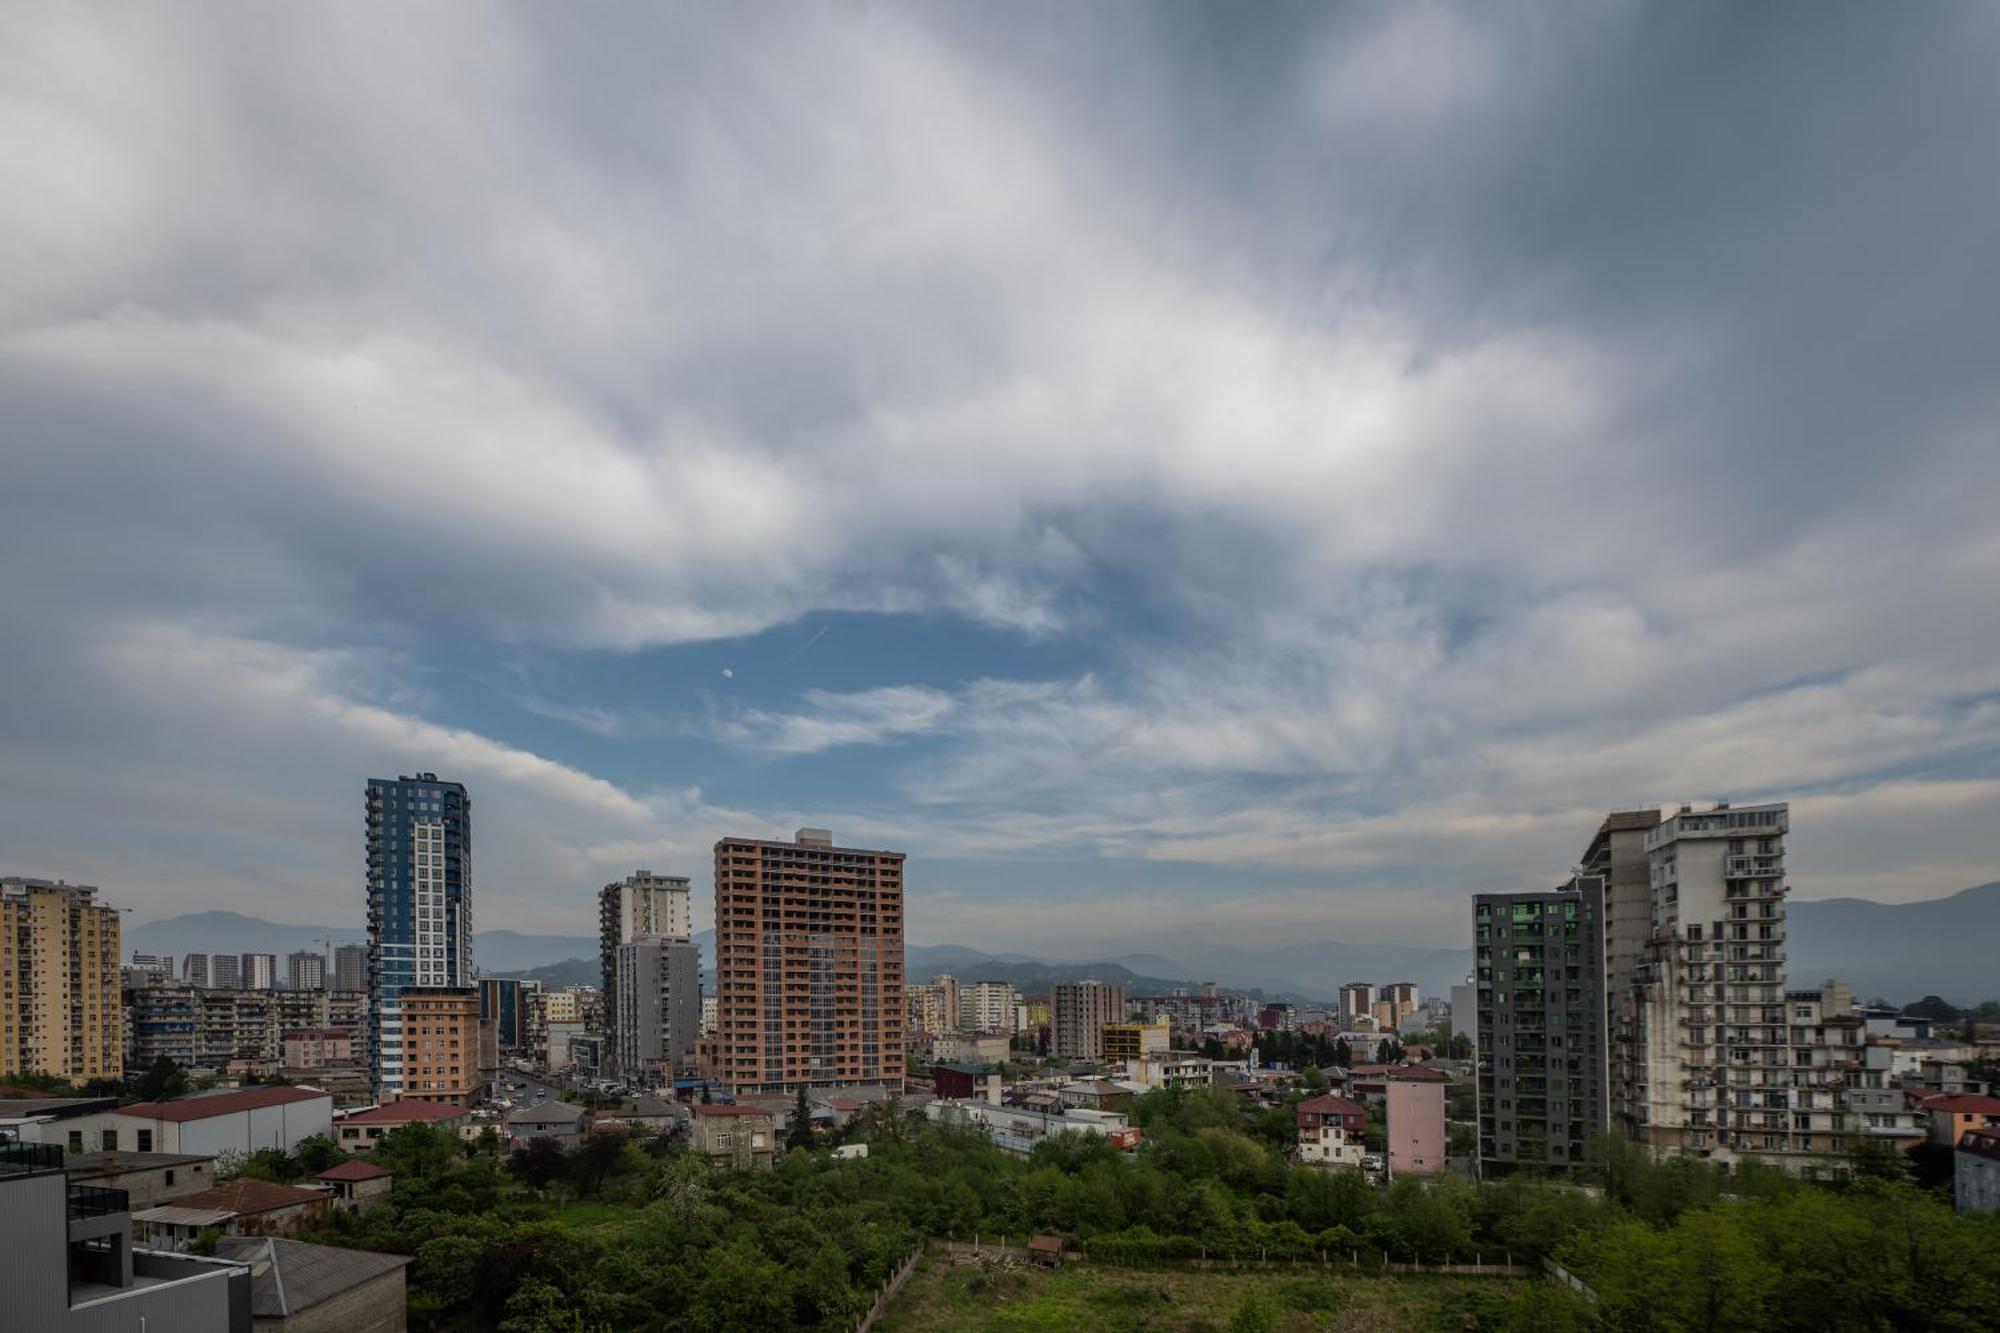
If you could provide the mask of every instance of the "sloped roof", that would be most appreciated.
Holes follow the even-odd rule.
[[[284,1185],[248,1178],[238,1178],[218,1183],[209,1188],[176,1198],[173,1205],[185,1208],[210,1208],[239,1214],[258,1213],[310,1203],[328,1198],[324,1191]]]
[[[508,1125],[525,1124],[542,1124],[582,1120],[586,1114],[582,1107],[558,1101],[549,1101],[531,1108],[519,1108],[508,1113],[505,1120]]]
[[[1300,1102],[1295,1109],[1300,1114],[1365,1116],[1366,1112],[1362,1105],[1349,1099],[1331,1094],[1327,1094]]]
[[[217,1240],[216,1255],[251,1267],[251,1314],[258,1319],[283,1319],[315,1306],[413,1262],[410,1257],[313,1244],[281,1238],[223,1237]]]
[[[1958,1151],[2000,1162],[2000,1131],[1972,1129],[1966,1131],[1961,1137],[1957,1146]]]
[[[318,1173],[316,1179],[332,1181],[359,1181],[390,1177],[394,1173],[378,1165],[359,1159],[350,1159]]]
[[[466,1108],[416,1099],[397,1099],[380,1105],[344,1114],[339,1119],[340,1124],[401,1124],[413,1122],[434,1123],[464,1117],[467,1113]]]
[[[2000,1097],[1966,1093],[1936,1095],[1923,1098],[1919,1103],[1926,1111],[1941,1111],[1953,1114],[1977,1114],[2000,1115]]]
[[[212,1118],[257,1109],[321,1099],[330,1100],[330,1094],[314,1088],[285,1086],[261,1086],[233,1091],[155,1102],[140,1102],[121,1108],[118,1113],[125,1116],[174,1122],[185,1122]]]

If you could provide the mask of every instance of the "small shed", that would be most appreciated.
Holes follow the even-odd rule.
[[[1059,1267],[1062,1261],[1063,1251],[1063,1242],[1060,1237],[1052,1235],[1037,1235],[1031,1238],[1028,1248],[1031,1262],[1039,1266]]]

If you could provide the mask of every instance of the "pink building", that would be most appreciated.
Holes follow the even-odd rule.
[[[1413,1174],[1433,1174],[1445,1170],[1447,1149],[1444,1088],[1443,1082],[1407,1077],[1392,1072],[1385,1080],[1387,1167],[1390,1177],[1406,1172]]]

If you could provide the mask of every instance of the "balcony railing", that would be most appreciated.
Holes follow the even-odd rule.
[[[0,1172],[22,1173],[62,1168],[64,1159],[63,1149],[59,1145],[5,1141],[0,1143]]]
[[[126,1190],[95,1186],[71,1185],[68,1192],[68,1218],[72,1221],[129,1212],[129,1194]]]

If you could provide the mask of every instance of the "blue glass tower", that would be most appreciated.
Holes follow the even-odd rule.
[[[399,997],[406,986],[471,987],[473,980],[469,797],[463,784],[441,781],[431,772],[408,777],[369,780],[366,792],[367,846],[369,1032],[367,1053],[376,1098],[389,1101],[404,1092],[404,1047]]]

